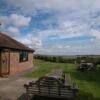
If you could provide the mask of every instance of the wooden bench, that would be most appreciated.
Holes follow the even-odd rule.
[[[53,77],[49,76],[45,76],[40,78],[35,82],[30,82],[29,84],[25,84],[24,87],[26,88],[27,100],[29,100],[35,96],[41,96],[53,98],[62,98],[66,99],[65,98],[73,100],[76,98],[76,95],[78,91],[78,87],[75,82],[74,84],[71,80],[71,78],[69,74],[65,74],[63,75],[64,77],[64,81],[63,81],[52,76]]]

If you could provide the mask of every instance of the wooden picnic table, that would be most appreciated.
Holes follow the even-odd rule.
[[[72,99],[70,100],[75,99],[76,95],[77,91],[78,93],[78,88],[77,84],[74,84],[71,79],[70,74],[64,74],[62,70],[60,69],[56,69],[50,72],[50,73],[45,76],[40,78],[35,82],[30,82],[29,84],[25,84],[24,86],[26,89],[26,93],[28,98],[30,98],[34,96],[34,95],[39,96],[43,96],[57,98],[63,98]],[[63,76],[63,80],[62,82],[62,78]],[[29,100],[31,99],[26,99]]]
[[[47,74],[48,77],[52,77],[57,79],[63,81],[64,85],[68,87],[71,87],[73,83],[72,84],[72,80],[71,77],[69,73],[64,73],[62,69],[56,69],[52,70],[49,74]]]
[[[49,74],[47,74],[48,77],[52,77],[57,79],[63,81],[64,85],[70,88],[72,85],[72,81],[69,73],[67,73],[65,74],[62,69],[56,69],[52,70]]]

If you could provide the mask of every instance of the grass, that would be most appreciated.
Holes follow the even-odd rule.
[[[73,64],[59,63],[55,63],[47,62],[40,60],[35,60],[35,66],[37,66],[36,70],[34,71],[29,72],[25,74],[25,76],[30,77],[39,77],[43,76],[51,71],[52,69],[59,68],[63,69],[63,71],[64,71],[71,74],[72,79],[78,84],[79,88],[79,92],[77,100],[100,100],[100,77],[99,79],[100,75],[100,66],[98,66],[96,71],[84,72],[80,72],[76,70],[76,66]]]

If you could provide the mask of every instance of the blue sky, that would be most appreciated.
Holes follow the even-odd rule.
[[[43,54],[68,55],[89,54],[100,54],[100,4],[100,0],[50,0],[0,0],[0,21],[2,24],[0,29],[3,33],[8,35],[17,40],[34,49],[35,49],[37,54]]]

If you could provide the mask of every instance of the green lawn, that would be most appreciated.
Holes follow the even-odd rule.
[[[35,66],[38,68],[34,71],[32,71],[25,74],[25,76],[30,77],[39,77],[43,76],[51,71],[51,70],[55,68],[60,68],[64,70],[62,71],[64,71],[71,74],[71,76],[76,83],[78,84],[79,88],[79,92],[77,100],[100,100],[100,66],[98,66],[96,71],[86,72],[80,72],[76,70],[76,66],[74,64],[56,63],[47,62],[40,60],[35,60]]]

